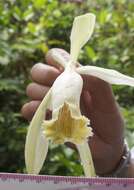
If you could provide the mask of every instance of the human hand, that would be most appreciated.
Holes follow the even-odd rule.
[[[115,169],[120,160],[123,153],[123,125],[124,125],[122,117],[120,113],[119,108],[112,92],[112,90],[109,84],[95,77],[84,75],[82,75],[84,83],[83,90],[81,96],[81,110],[82,114],[89,118],[94,133],[93,137],[88,140],[90,145],[95,167],[97,174],[102,174],[110,172]],[[27,95],[31,98],[30,102],[25,104],[22,109],[22,115],[29,120],[31,120],[35,112],[41,101],[55,80],[60,74],[63,70],[63,68],[57,66],[54,59],[51,54],[51,49],[46,56],[46,60],[48,65],[44,64],[37,64],[32,68],[31,73],[32,78],[33,82],[27,87]],[[69,59],[69,55],[64,50],[58,49],[56,50],[63,55],[67,59]]]

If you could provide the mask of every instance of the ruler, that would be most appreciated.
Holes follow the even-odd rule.
[[[66,176],[68,177],[62,176],[57,176],[37,175],[33,175],[10,173],[0,173],[0,190],[134,190],[134,178],[94,178],[76,177]]]

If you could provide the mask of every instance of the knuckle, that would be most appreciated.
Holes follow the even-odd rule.
[[[33,89],[35,84],[34,83],[30,83],[26,88],[26,93],[28,97],[31,93],[33,93]]]

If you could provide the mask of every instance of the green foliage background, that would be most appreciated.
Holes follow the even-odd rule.
[[[24,153],[24,146],[26,133],[28,123],[21,117],[20,112],[21,107],[27,100],[25,93],[26,85],[30,82],[29,71],[32,66],[37,62],[45,62],[44,57],[49,48],[56,47],[63,48],[69,51],[69,38],[72,22],[74,17],[83,13],[92,12],[96,14],[97,18],[97,22],[95,32],[91,40],[84,48],[81,52],[79,61],[83,64],[97,65],[101,67],[112,68],[129,75],[134,76],[134,20],[134,0],[93,0],[84,1],[81,3],[66,3],[62,1],[54,0],[1,0],[0,3],[0,172],[25,172]],[[82,175],[82,169],[79,163],[77,154],[67,147],[61,146],[59,147],[51,146],[45,167],[41,170],[43,174],[70,175]],[[126,125],[126,136],[129,143],[130,147],[134,145],[134,89],[122,86],[113,86],[116,98],[120,104],[122,112],[124,116]]]

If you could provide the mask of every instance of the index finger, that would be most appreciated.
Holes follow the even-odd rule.
[[[34,81],[40,84],[48,86],[51,86],[55,80],[58,76],[64,69],[61,65],[61,64],[58,63],[56,59],[55,61],[55,55],[54,57],[55,52],[56,52],[61,55],[64,59],[64,60],[68,61],[70,58],[70,56],[65,50],[57,48],[52,48],[54,49],[50,49],[46,55],[46,61],[48,65],[40,63],[36,64],[31,70],[31,74],[33,81]]]
[[[59,76],[60,72],[60,71],[52,66],[47,65],[42,63],[38,63],[36,64],[35,64],[31,70],[31,76],[33,81],[42,85],[49,86],[51,86],[57,77]]]
[[[68,53],[63,49],[57,48],[52,48],[54,49],[50,49],[46,55],[46,60],[49,65],[53,66],[58,69],[58,70],[63,71],[66,66],[67,62],[68,63],[70,59],[70,54]]]

